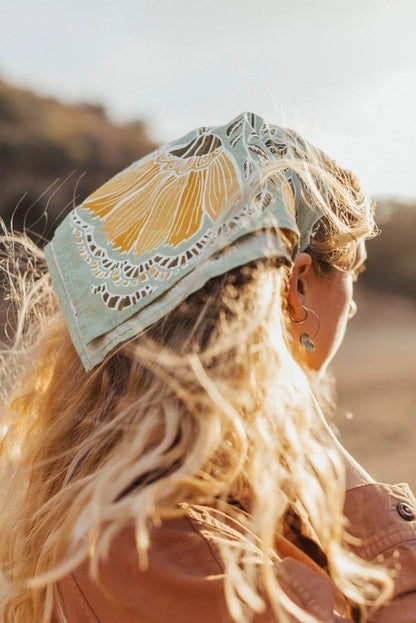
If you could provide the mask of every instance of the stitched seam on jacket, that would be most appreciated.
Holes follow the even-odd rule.
[[[394,531],[382,532],[371,537],[365,540],[363,544],[356,549],[359,555],[369,560],[370,560],[389,549],[394,548],[398,548],[407,542],[416,541],[416,534],[414,528],[406,527],[408,528],[403,527],[397,528]]]
[[[313,616],[318,617],[327,616],[328,612],[327,607],[323,611],[321,597],[309,589],[308,585],[302,583],[299,578],[297,572],[292,568],[293,564],[286,564],[283,560],[283,569],[278,573],[279,579],[282,579],[282,572],[283,570],[286,589],[287,587],[291,593],[286,592],[291,600],[300,607],[310,614],[313,613]],[[299,565],[304,566],[301,562],[295,561],[295,567]],[[308,568],[308,573],[315,573],[312,571]],[[321,578],[321,582],[325,581]]]
[[[187,514],[185,518],[191,526],[193,531],[198,534],[203,541],[204,541],[222,574],[224,573],[224,567],[223,567],[220,554],[216,547],[202,534],[200,529],[198,520],[194,517]]]
[[[95,621],[98,623],[100,623],[100,620],[91,605],[88,599],[82,589],[74,573],[71,573],[71,576],[83,600],[83,604],[85,605],[85,612],[88,614],[93,616]]]

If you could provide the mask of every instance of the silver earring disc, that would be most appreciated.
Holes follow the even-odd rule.
[[[313,352],[315,349],[315,344],[311,338],[307,333],[302,333],[300,337],[300,341],[304,348],[309,352]]]

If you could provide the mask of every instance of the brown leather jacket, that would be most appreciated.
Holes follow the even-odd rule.
[[[190,512],[185,517],[168,521],[153,533],[148,570],[144,572],[139,571],[133,529],[128,528],[119,533],[113,542],[107,560],[101,564],[100,587],[90,579],[87,562],[60,583],[59,589],[68,623],[232,623],[224,600],[223,571],[219,554],[206,529],[207,515],[199,509]],[[381,556],[399,558],[400,571],[395,584],[395,596],[389,604],[370,614],[369,623],[416,623],[416,500],[406,485],[386,485],[368,484],[350,490],[347,494],[345,512],[350,521],[352,533],[363,541],[357,551],[364,559],[375,560]],[[319,548],[314,552],[314,543],[295,525],[288,538],[278,537],[277,547],[283,560],[276,566],[276,572],[285,590],[297,604],[324,623],[340,623],[360,619],[337,592],[319,562]],[[276,618],[268,611],[254,618],[255,623],[276,622]],[[299,536],[295,546],[290,541],[294,534]],[[61,621],[56,613],[54,623]]]

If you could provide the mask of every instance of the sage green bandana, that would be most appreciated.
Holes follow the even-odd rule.
[[[308,246],[312,229],[322,213],[303,202],[299,177],[289,168],[283,173],[286,183],[276,184],[276,179],[263,174],[266,169],[284,157],[290,144],[293,148],[294,133],[269,125],[261,117],[245,112],[224,126],[200,128],[146,156],[112,178],[71,212],[57,229],[53,239],[45,248],[46,260],[75,346],[87,371],[100,363],[111,350],[158,320],[212,278],[251,261],[266,257],[283,257],[290,264],[295,254]],[[278,233],[283,229],[293,231],[299,240],[295,247]]]

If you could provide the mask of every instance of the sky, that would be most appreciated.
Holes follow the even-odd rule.
[[[71,102],[87,101],[103,104],[115,121],[142,119],[147,123],[151,137],[158,142],[171,141],[197,126],[224,124],[244,110],[256,112],[271,122],[293,127],[359,175],[365,188],[372,194],[416,198],[416,0],[117,0],[3,0],[0,24],[0,76],[13,83]]]

